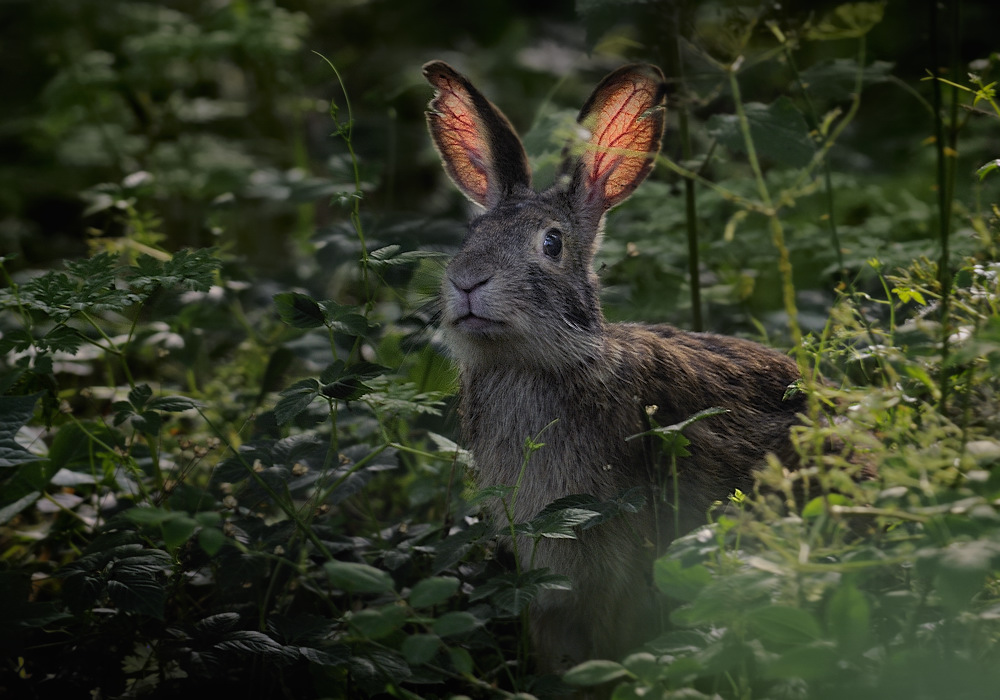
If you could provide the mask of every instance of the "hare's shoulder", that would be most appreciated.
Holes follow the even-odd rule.
[[[607,334],[612,346],[622,353],[634,355],[644,363],[654,359],[690,366],[694,371],[717,370],[754,375],[772,374],[791,381],[799,376],[798,368],[792,358],[778,350],[747,339],[704,332],[685,331],[667,324],[644,324],[624,323],[608,325]]]
[[[644,387],[645,401],[661,406],[672,405],[680,415],[685,411],[692,413],[708,406],[719,406],[744,410],[785,413],[802,409],[797,403],[785,401],[787,387],[801,377],[793,359],[779,351],[749,340],[707,333],[688,332],[669,325],[613,324],[608,327],[610,354],[616,358],[621,372],[632,377],[632,382]]]

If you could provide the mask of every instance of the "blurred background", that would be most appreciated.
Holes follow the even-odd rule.
[[[730,168],[711,131],[713,115],[733,113],[723,65],[746,53],[741,79],[744,102],[767,102],[803,86],[775,48],[768,21],[786,28],[816,23],[838,3],[636,2],[625,0],[430,2],[390,0],[181,0],[154,2],[123,0],[6,0],[0,4],[0,43],[4,53],[0,126],[0,246],[10,270],[25,272],[106,247],[122,236],[171,251],[184,247],[221,246],[248,277],[314,276],[356,253],[353,229],[346,225],[354,179],[348,145],[335,133],[353,117],[350,145],[358,159],[368,248],[395,242],[407,248],[449,249],[460,235],[466,204],[445,179],[427,137],[422,114],[431,92],[419,73],[425,60],[449,60],[505,111],[522,134],[543,182],[560,148],[556,135],[602,75],[628,59],[661,64],[672,83],[674,105],[684,76],[695,154],[713,153],[704,175],[718,181],[747,177],[738,162]],[[932,253],[933,160],[930,88],[922,79],[936,60],[947,69],[988,62],[998,12],[991,2],[961,4],[961,38],[934,22],[932,3],[894,2],[885,5],[884,16],[866,38],[864,61],[869,66],[860,113],[833,152],[842,240],[848,259],[836,262],[828,246],[815,243],[822,213],[800,199],[793,249],[803,288],[832,288],[846,267],[855,271],[872,254],[890,262]],[[642,267],[608,275],[609,287],[626,278],[618,316],[641,315],[669,289],[671,320],[684,320],[687,245],[678,233],[684,209],[677,176],[661,166],[645,189],[647,202],[627,205],[612,215],[603,263],[623,262],[627,243],[642,239]],[[734,211],[708,195],[699,207],[707,304],[728,308],[715,325],[725,327],[743,311],[761,316],[780,305],[766,283],[773,273],[773,256],[754,234],[722,236]],[[795,68],[808,78],[820,113],[846,108],[855,74],[841,62],[858,59],[858,39],[847,36],[796,44]],[[956,187],[973,197],[975,164],[998,143],[991,123],[972,135],[974,148],[963,152]],[[665,154],[680,161],[676,114],[672,111]],[[135,217],[121,215],[129,206],[145,218],[147,239],[135,235]]]

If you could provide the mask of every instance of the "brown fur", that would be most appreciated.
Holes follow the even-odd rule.
[[[784,401],[785,389],[800,376],[794,362],[785,355],[750,341],[710,334],[688,333],[666,325],[612,324],[603,319],[593,262],[606,210],[629,195],[647,174],[662,137],[662,75],[652,66],[626,66],[603,79],[579,117],[592,136],[580,147],[570,147],[557,184],[540,194],[532,190],[523,151],[506,118],[452,68],[438,61],[425,66],[425,76],[438,89],[427,119],[449,175],[470,198],[488,209],[471,223],[463,248],[449,264],[442,288],[442,330],[460,368],[462,424],[475,461],[478,486],[515,485],[523,466],[525,440],[539,435],[543,446],[530,455],[514,505],[514,522],[529,521],[554,499],[580,493],[608,500],[631,486],[646,488],[647,504],[637,514],[613,519],[579,534],[578,539],[542,539],[533,563],[571,578],[573,591],[545,591],[531,606],[531,633],[541,667],[556,671],[589,658],[618,658],[654,632],[658,619],[650,578],[652,558],[675,536],[674,497],[681,504],[680,529],[685,531],[704,523],[709,506],[738,489],[751,490],[755,471],[769,452],[791,466],[796,458],[787,434],[803,408],[801,397]],[[686,428],[691,456],[680,461],[678,493],[659,499],[667,468],[653,438],[628,439],[650,429],[647,406],[656,406],[653,423],[669,426],[713,406],[730,412],[702,420]],[[530,564],[530,541],[519,546],[522,567]],[[496,503],[492,514],[501,526],[507,522],[502,505]]]

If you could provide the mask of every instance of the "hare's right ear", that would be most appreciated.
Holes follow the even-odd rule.
[[[427,111],[428,126],[447,173],[465,195],[482,207],[492,207],[513,192],[530,186],[531,176],[524,148],[507,118],[464,77],[443,61],[434,61],[423,65],[423,74],[436,91]]]
[[[596,88],[581,110],[577,120],[584,129],[584,143],[570,144],[560,174],[570,179],[570,190],[581,210],[598,219],[606,210],[627,198],[647,176],[660,149],[664,126],[664,112],[665,84],[663,74],[657,67],[647,64],[631,64],[623,67],[606,76]]]

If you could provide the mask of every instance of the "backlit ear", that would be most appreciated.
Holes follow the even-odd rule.
[[[524,148],[507,118],[464,77],[443,61],[434,61],[424,65],[423,74],[436,91],[427,111],[428,126],[447,173],[463,193],[473,201],[487,208],[495,205],[511,193],[530,186],[531,176]]]
[[[572,177],[572,186],[583,207],[603,212],[627,198],[649,173],[661,145],[665,113],[664,104],[665,88],[663,73],[656,67],[645,63],[623,66],[603,79],[582,108],[578,120],[587,133],[582,149],[571,147],[571,154],[563,164],[562,172]]]

